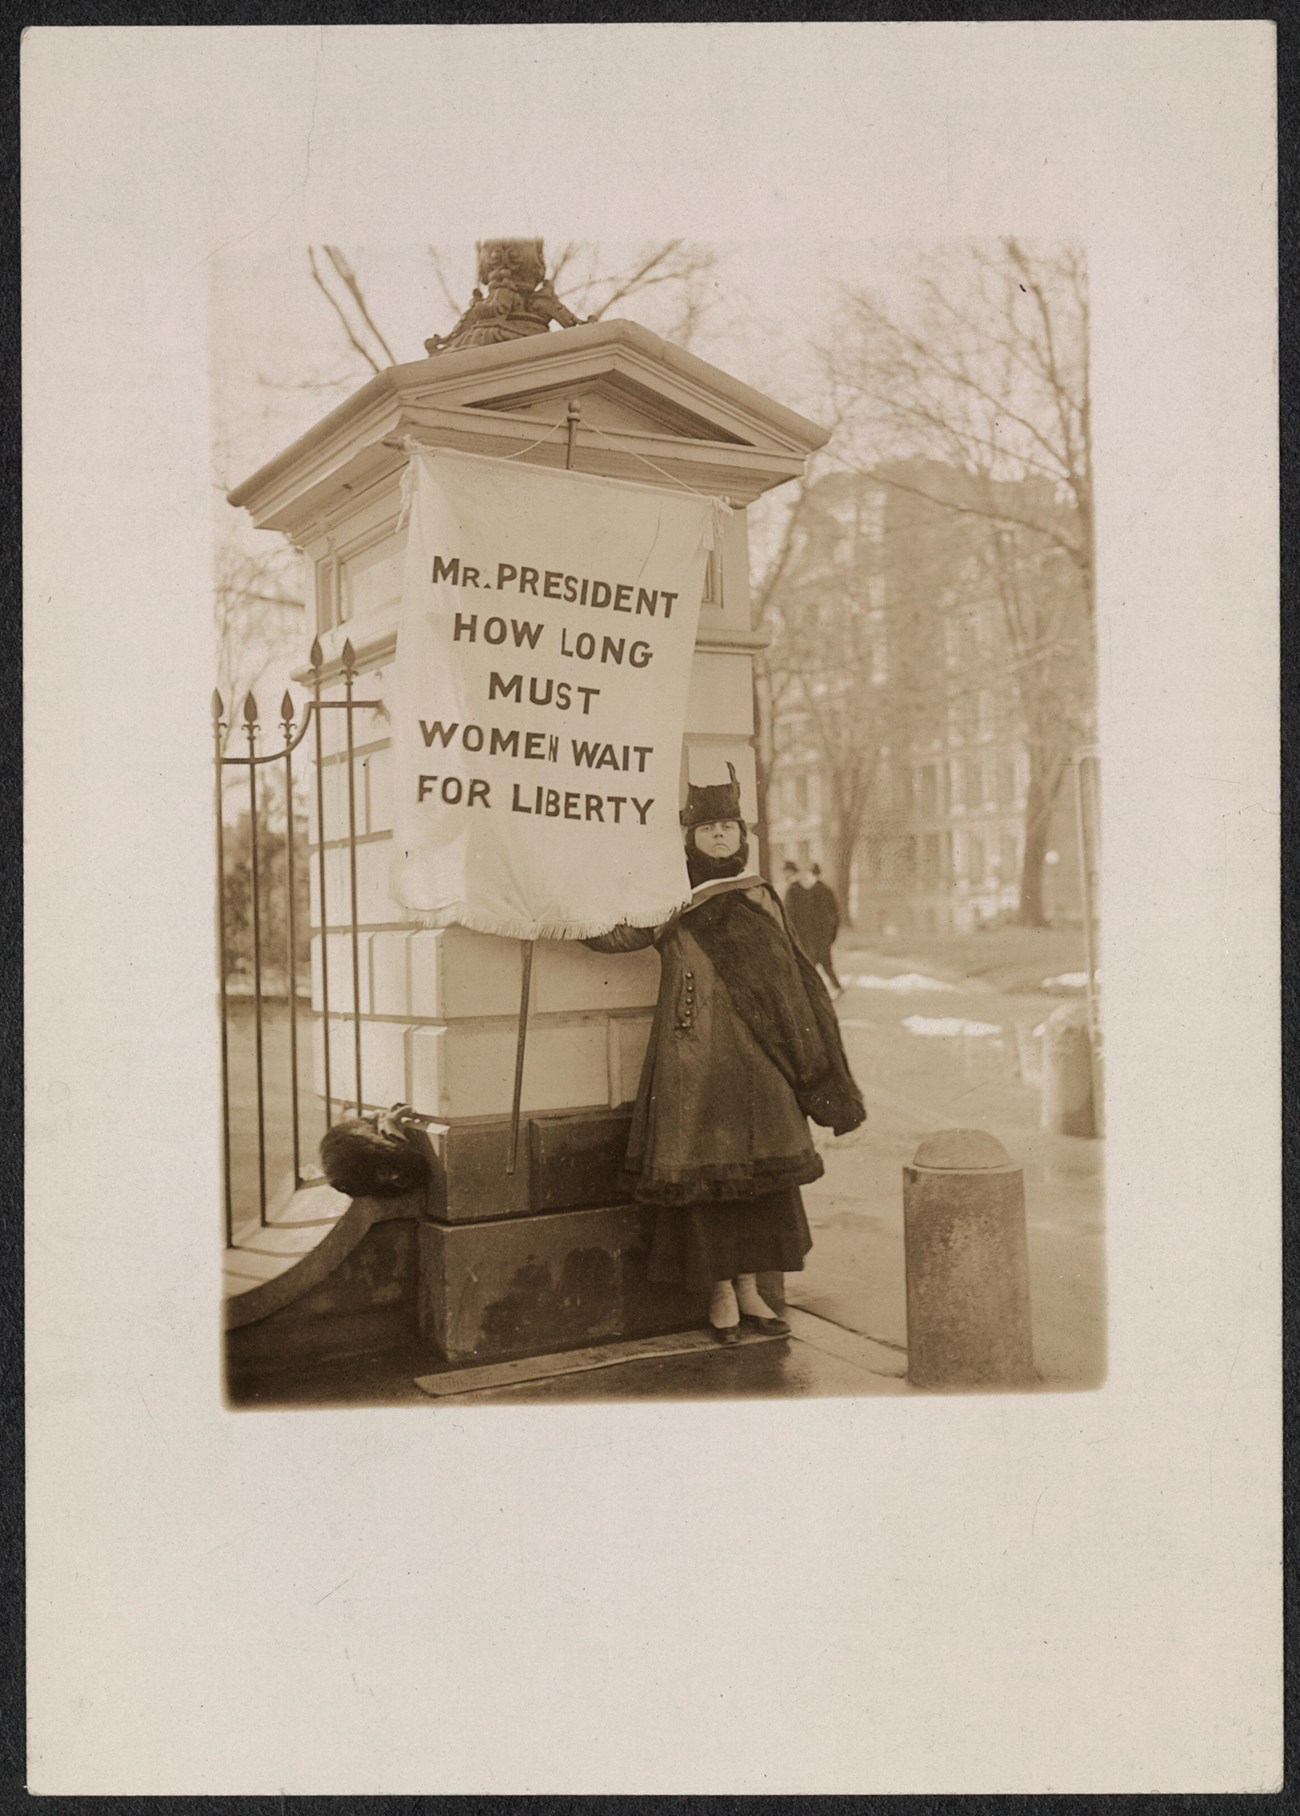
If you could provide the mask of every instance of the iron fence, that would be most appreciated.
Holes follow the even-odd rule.
[[[357,710],[381,708],[383,702],[355,698],[356,658],[350,639],[341,651],[342,700],[322,698],[325,664],[318,638],[312,644],[308,664],[311,694],[298,721],[292,696],[286,689],[280,705],[280,748],[258,751],[262,728],[256,697],[248,691],[239,712],[239,725],[227,720],[222,695],[214,690],[211,707],[214,754],[217,879],[217,956],[219,983],[225,1242],[234,1246],[235,1216],[232,1170],[230,1023],[230,946],[225,887],[225,779],[227,771],[246,770],[248,786],[253,1027],[257,1141],[257,1195],[259,1227],[267,1224],[267,1085],[264,1046],[265,985],[262,918],[264,878],[261,857],[263,796],[277,768],[281,774],[286,826],[284,853],[286,892],[285,958],[289,1025],[289,1091],[294,1189],[303,1183],[300,1098],[298,975],[299,929],[297,923],[294,816],[295,759],[312,729],[315,778],[315,848],[317,865],[320,1002],[310,1013],[321,1028],[323,1105],[326,1128],[333,1123],[335,1102],[331,1079],[327,867],[328,829],[325,816],[323,724],[326,711],[337,710],[345,714],[346,841],[348,856],[349,897],[347,926],[351,951],[355,1102],[359,1114],[363,1101],[354,716]],[[229,754],[224,747],[227,730],[234,736],[241,729],[248,746],[245,754]]]

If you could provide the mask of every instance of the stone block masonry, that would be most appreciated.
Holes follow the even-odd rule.
[[[353,718],[359,982],[354,1006],[346,714],[332,709],[322,717],[323,827],[317,827],[314,776],[307,791],[312,839],[325,841],[325,914],[314,848],[310,857],[313,999],[322,1008],[323,956],[328,959],[331,1078],[335,1106],[355,1092],[353,1069],[359,1012],[364,1096],[371,1107],[404,1099],[432,1118],[438,1187],[413,1243],[421,1325],[450,1358],[476,1360],[677,1327],[703,1318],[704,1306],[646,1281],[647,1213],[618,1201],[620,1165],[643,1057],[659,978],[655,953],[603,958],[571,943],[536,943],[517,1167],[506,1170],[521,973],[520,945],[457,928],[423,929],[388,893],[393,815],[390,722],[384,708],[358,707]],[[401,515],[402,437],[482,455],[557,465],[564,450],[544,433],[571,401],[602,433],[577,432],[574,464],[619,479],[712,492],[733,504],[708,576],[691,679],[679,780],[717,778],[734,762],[747,806],[754,801],[752,658],[761,641],[752,628],[745,505],[798,475],[827,432],[629,321],[590,323],[505,344],[444,350],[435,357],[389,368],[231,494],[261,529],[287,534],[303,552],[307,604],[324,651],[326,700],[344,698],[338,667],[345,637],[356,655],[355,697],[389,700],[405,539]],[[572,641],[571,685],[598,684],[607,630],[633,664],[651,616],[630,597],[589,646]],[[632,770],[595,756],[582,792],[640,794]],[[513,599],[509,616],[534,619],[547,591],[545,577]],[[466,775],[462,752],[439,747],[429,770]],[[534,415],[542,443],[521,453],[518,411]],[[325,1037],[317,1021],[313,1044],[316,1090],[321,1091]]]
[[[459,1023],[440,1028],[421,1026],[411,1031],[411,1100],[417,1108],[440,1119],[505,1114],[510,1110],[517,1033],[513,1020],[498,1023]],[[521,1106],[527,1111],[610,1104],[611,1092],[607,1035],[600,1017],[537,1021],[530,1025]]]
[[[626,1205],[459,1226],[428,1222],[419,1231],[423,1264],[420,1312],[422,1327],[449,1361],[465,1361],[573,1347],[626,1332],[649,1333],[687,1327],[703,1320],[704,1297],[648,1281],[649,1215],[641,1207]]]

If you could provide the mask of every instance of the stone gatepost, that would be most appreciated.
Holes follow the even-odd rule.
[[[404,1100],[431,1117],[441,1177],[419,1239],[421,1324],[449,1359],[489,1358],[671,1328],[696,1320],[702,1307],[645,1279],[646,1215],[617,1199],[616,1180],[657,990],[657,956],[600,957],[573,943],[538,941],[535,952],[518,1167],[506,1173],[521,968],[519,943],[458,928],[422,930],[388,894],[391,815],[389,727],[383,706],[355,713],[354,763],[362,1101],[370,1108]],[[631,321],[607,321],[454,350],[386,369],[229,495],[261,528],[285,533],[302,553],[308,613],[323,650],[323,697],[342,698],[344,642],[354,649],[357,699],[385,700],[394,655],[405,533],[398,525],[405,442],[562,467],[567,433],[546,434],[578,409],[574,466],[589,473],[722,495],[736,508],[708,575],[692,675],[681,781],[724,779],[728,758],[737,765],[747,817],[755,812],[751,663],[762,642],[752,629],[745,507],[767,490],[799,475],[826,431]],[[328,1039],[334,1108],[356,1099],[346,714],[327,712],[323,758],[326,915],[322,924],[316,845],[311,859],[314,1005],[320,1011],[322,946],[328,967],[330,1026],[315,1022],[315,1089],[323,1091],[323,1041]]]

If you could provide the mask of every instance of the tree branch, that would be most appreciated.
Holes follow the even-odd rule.
[[[398,363],[396,357],[373,320],[352,269],[338,248],[327,244],[325,250],[340,277],[356,303],[363,320],[374,336],[391,365]]]
[[[382,369],[372,356],[356,337],[344,311],[322,279],[316,262],[313,248],[308,247],[309,265],[313,281],[326,299],[342,326],[348,341],[376,375]]]

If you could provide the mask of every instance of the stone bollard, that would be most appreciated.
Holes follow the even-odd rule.
[[[925,1137],[904,1172],[904,1199],[908,1380],[917,1387],[1023,1387],[1034,1382],[1023,1174],[994,1137],[980,1130],[950,1130]]]
[[[1093,1090],[1091,1044],[1086,1007],[1083,1003],[1067,1003],[1052,1012],[1045,1023],[1043,1037],[1041,1127],[1054,1133],[1086,1137],[1096,1136]]]

